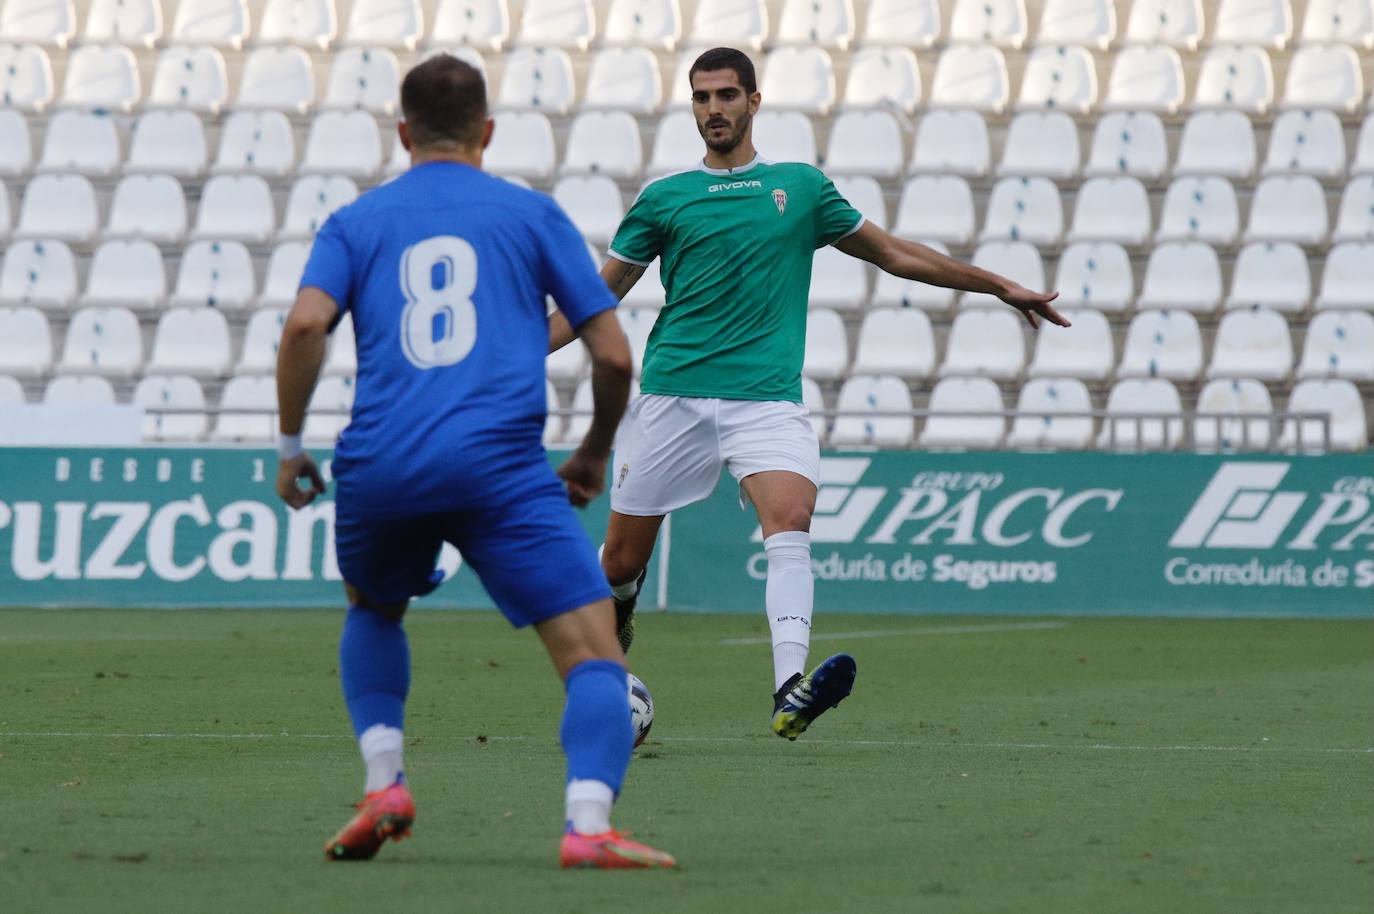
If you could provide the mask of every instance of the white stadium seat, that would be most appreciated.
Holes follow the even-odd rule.
[[[278,238],[284,239],[310,237],[317,233],[332,212],[356,200],[359,192],[356,184],[349,177],[336,175],[318,175],[300,178],[292,185]]]
[[[274,248],[268,262],[262,293],[257,302],[259,307],[289,307],[295,301],[299,285],[310,251],[311,243],[304,241],[287,241],[279,244]]]
[[[980,241],[997,240],[1027,241],[1033,244],[1050,246],[1058,243],[1063,234],[1063,214],[1060,194],[1054,184],[1047,178],[1012,177],[999,180],[993,188],[989,198],[984,226],[979,236]]]
[[[592,60],[583,102],[583,108],[600,108],[621,110],[637,114],[648,114],[658,109],[662,95],[662,87],[657,60],[646,48],[610,48],[598,52]]]
[[[1105,109],[1160,112],[1174,114],[1182,104],[1185,86],[1181,60],[1176,49],[1163,45],[1125,47],[1116,53],[1107,90],[1102,104]]]
[[[1059,291],[1058,307],[1084,307],[1112,313],[1126,311],[1134,297],[1134,277],[1129,256],[1122,246],[1114,242],[1076,242],[1067,246],[1060,254],[1054,288]]]
[[[63,376],[52,379],[45,388],[42,401],[46,405],[58,406],[93,405],[114,405],[116,401],[113,385],[106,378],[95,376]]]
[[[1141,308],[1158,308],[1181,309],[1194,312],[1211,312],[1216,310],[1223,293],[1220,263],[1214,249],[1203,242],[1170,242],[1158,245],[1151,252],[1137,305]]]
[[[992,45],[953,45],[946,48],[939,57],[930,98],[931,107],[963,108],[999,114],[1007,105],[1009,98],[1009,80],[1005,61],[1000,50]]]
[[[904,382],[897,377],[857,375],[846,380],[839,392],[836,403],[837,414],[829,438],[831,447],[854,446],[905,447],[910,445],[914,432],[914,421],[910,414],[912,407],[910,392]],[[909,415],[871,415],[875,413],[904,413]]]
[[[1253,114],[1264,114],[1274,102],[1274,85],[1272,67],[1268,56],[1263,49],[1255,46],[1214,47],[1207,52],[1202,61],[1197,83],[1194,102],[1194,108],[1221,108],[1238,110]]]
[[[1212,40],[1213,44],[1249,44],[1279,50],[1285,47],[1292,35],[1293,26],[1292,11],[1288,0],[1221,0],[1216,12]]]
[[[770,106],[824,115],[829,111],[835,100],[836,88],[833,64],[827,52],[819,48],[780,47],[767,54],[759,82],[760,90],[769,101]]]
[[[1019,109],[1054,109],[1085,115],[1096,103],[1098,91],[1095,65],[1091,55],[1084,47],[1048,46],[1038,48],[1032,52],[1027,60],[1017,103]]]
[[[991,241],[981,243],[975,251],[971,260],[972,265],[1009,278],[1029,289],[1038,291],[1045,289],[1045,280],[1043,262],[1040,254],[1034,245],[1026,241]],[[993,295],[985,293],[963,293],[960,303],[961,307],[995,308],[1012,314],[1009,308]]]
[[[923,312],[911,309],[875,308],[866,315],[859,330],[852,370],[856,374],[884,374],[907,378],[928,378],[934,373],[936,361],[935,339],[930,320]]]
[[[1162,378],[1118,380],[1109,393],[1106,408],[1109,417],[1104,423],[1098,438],[1098,447],[1107,450],[1135,451],[1140,450],[1171,450],[1177,447],[1183,437],[1182,408],[1178,391],[1171,382]],[[1139,418],[1113,418],[1122,415],[1160,415],[1161,419]]]
[[[1245,179],[1254,176],[1257,158],[1254,133],[1250,118],[1240,111],[1203,111],[1192,114],[1185,123],[1173,172],[1174,176],[1193,175],[1208,175],[1239,179]]]
[[[1368,50],[1374,49],[1374,4],[1367,0],[1308,0],[1300,38],[1304,44],[1323,44],[1336,43],[1359,47]]]
[[[198,241],[187,246],[182,255],[171,303],[175,305],[198,305],[219,308],[240,308],[248,306],[256,293],[254,273],[250,254],[242,242]]]
[[[525,0],[519,30],[519,42],[528,46],[570,48],[585,52],[596,32],[596,19],[591,0]]]
[[[1019,48],[1024,44],[1028,29],[1028,20],[1024,0],[955,0],[950,20],[949,39],[951,43],[972,43],[985,42],[1008,48]]]
[[[603,40],[607,45],[616,46],[642,47],[657,50],[672,51],[681,37],[682,31],[681,9],[677,0],[612,0],[604,29]]]
[[[774,162],[797,162],[814,165],[817,161],[816,143],[813,125],[806,115],[796,111],[763,111],[754,117],[753,135],[755,146],[763,157]]]
[[[183,375],[148,375],[139,380],[130,402],[144,408],[143,439],[156,441],[197,441],[204,437],[207,427],[204,392],[200,384],[194,377]]]
[[[847,107],[887,107],[911,114],[922,99],[922,85],[920,73],[914,53],[908,48],[868,47],[851,53],[844,102]]]
[[[1374,242],[1343,242],[1332,247],[1324,259],[1321,289],[1314,304],[1317,309],[1336,308],[1358,308],[1374,311],[1374,271],[1369,270],[1369,265],[1374,262]]]
[[[1272,401],[1263,383],[1253,379],[1216,379],[1207,383],[1199,393],[1197,405],[1197,416],[1193,424],[1193,442],[1196,449],[1206,452],[1219,451],[1228,452],[1266,449],[1272,436],[1271,422],[1266,419],[1244,419],[1239,417],[1250,415],[1270,415],[1273,411]]]
[[[823,445],[827,442],[829,420],[823,414],[826,408],[824,396],[817,382],[809,378],[802,377],[802,394],[803,404],[808,412],[808,419],[819,442]]]
[[[1101,311],[1082,309],[1065,309],[1061,311],[1073,326],[1066,328],[1046,324],[1037,332],[1034,353],[1027,371],[1027,377],[1069,377],[1094,381],[1106,380],[1117,365],[1111,327],[1105,315]]]
[[[939,376],[978,376],[1000,380],[1011,380],[1019,377],[1025,367],[1025,345],[1020,315],[1005,306],[1002,310],[980,309],[962,311],[957,314],[951,327],[944,361],[939,369]]]
[[[1337,178],[1344,174],[1346,167],[1344,131],[1335,112],[1323,110],[1285,111],[1274,122],[1263,170],[1264,174],[1282,174],[1293,173],[1308,174],[1323,178]]]
[[[214,308],[197,307],[193,308],[172,308],[162,314],[155,330],[152,352],[147,368],[148,372],[183,373],[201,377],[218,377],[227,373],[231,363],[230,338],[228,325],[223,313]]]
[[[35,45],[0,45],[0,99],[5,106],[27,111],[42,112],[53,99],[53,77],[51,64],[45,52]]]
[[[1205,27],[1202,0],[1135,0],[1131,3],[1125,39],[1127,45],[1165,45],[1192,51],[1196,49]]]
[[[174,178],[167,175],[130,175],[121,180],[114,190],[105,236],[109,238],[137,238],[167,244],[180,242],[186,235],[188,224],[186,202],[182,185]]]
[[[1294,414],[1324,414],[1329,417],[1330,448],[1339,451],[1353,451],[1363,449],[1369,440],[1364,401],[1355,385],[1346,379],[1307,379],[1298,382],[1293,389],[1287,405],[1287,412]],[[1284,450],[1320,451],[1324,445],[1323,426],[1320,421],[1288,419],[1285,423],[1279,444]]]
[[[1036,35],[1036,43],[1042,45],[1073,45],[1091,47],[1100,51],[1106,51],[1116,34],[1116,19],[1114,5],[1110,0],[1046,0],[1041,10],[1039,29]]]
[[[783,6],[774,40],[779,45],[813,46],[841,50],[847,49],[855,34],[855,15],[851,0],[785,0]]]
[[[351,313],[344,316],[330,334],[331,339],[329,353],[323,369],[326,375],[357,375],[356,342]]]
[[[1240,251],[1233,266],[1231,291],[1225,303],[1226,308],[1262,306],[1285,312],[1299,312],[1305,310],[1311,296],[1311,280],[1306,256],[1299,246],[1290,242],[1263,242],[1248,244]]]
[[[658,310],[651,308],[622,307],[617,310],[616,315],[629,343],[634,363],[634,372],[636,379],[642,371],[644,357],[648,338],[658,317]]]
[[[768,11],[763,0],[702,0],[697,4],[692,26],[690,42],[694,46],[707,48],[721,45],[757,51],[761,48],[769,29]]]
[[[398,60],[393,52],[384,48],[347,48],[333,53],[322,108],[359,109],[382,115],[391,115],[397,111],[399,90],[401,77]]]
[[[28,171],[32,165],[33,147],[32,139],[27,121],[20,112],[12,108],[0,108],[0,175],[19,175]]]
[[[1361,311],[1326,311],[1315,316],[1307,329],[1302,356],[1296,372],[1296,377],[1340,377],[1361,382],[1374,382],[1374,315]]]
[[[161,36],[163,29],[161,4],[156,0],[93,0],[87,12],[83,40],[88,43],[115,43],[144,48],[152,48]]]
[[[932,47],[940,37],[942,24],[939,0],[872,0],[867,5],[863,44],[867,46],[880,46],[923,49]]]
[[[890,180],[902,174],[905,157],[901,132],[895,117],[886,111],[846,111],[833,119],[830,140],[825,158],[826,172],[833,175],[868,175]]]
[[[810,306],[850,310],[861,308],[867,298],[867,279],[865,262],[843,253],[831,245],[819,249],[815,252],[809,292]]]
[[[998,447],[1006,431],[1006,419],[1000,415],[981,417],[968,414],[987,413],[1000,414],[1006,408],[996,383],[986,378],[945,378],[938,382],[932,391],[929,403],[930,415],[919,437],[919,446],[929,448],[965,448],[994,449]]]
[[[507,56],[497,106],[506,109],[536,109],[556,114],[565,114],[572,106],[574,95],[574,80],[571,60],[566,51],[558,48],[520,48]]]
[[[1168,156],[1164,128],[1159,116],[1151,112],[1113,112],[1100,116],[1097,120],[1087,164],[1083,167],[1085,176],[1104,176],[1127,175],[1146,180],[1156,180],[1164,174],[1168,166]]]
[[[64,48],[75,34],[77,18],[76,11],[71,0],[6,0],[0,11],[0,40],[15,42],[28,42]]]
[[[236,374],[275,373],[278,349],[287,312],[284,308],[260,308],[253,312],[244,331],[241,356],[235,368]]]
[[[622,304],[627,307],[658,309],[665,305],[665,291],[661,281],[659,269],[659,260],[655,259],[646,268],[640,279],[622,299]]]
[[[546,116],[538,112],[499,111],[494,115],[495,127],[492,139],[484,157],[483,167],[495,174],[506,176],[518,176],[541,180],[548,178],[553,173],[555,162],[554,139],[551,124]]]
[[[181,108],[213,115],[217,114],[228,98],[228,80],[224,59],[220,52],[211,46],[196,47],[171,47],[161,52],[155,69],[147,103],[149,108]]]
[[[836,175],[833,180],[834,185],[843,197],[869,221],[881,228],[886,228],[888,224],[886,205],[882,189],[877,180],[868,175]]]
[[[1072,378],[1047,377],[1029,380],[1021,388],[1016,409],[1021,414],[1014,420],[1005,444],[1009,447],[1027,449],[1085,449],[1091,444],[1095,420],[1089,415],[1093,408],[1089,391],[1082,381]]]
[[[565,159],[562,168],[563,174],[581,174],[594,173],[620,178],[633,178],[640,174],[642,167],[642,148],[637,124],[632,115],[623,111],[592,111],[576,115],[569,130]]]
[[[1355,111],[1363,99],[1364,89],[1360,58],[1352,48],[1342,45],[1301,47],[1293,56],[1289,64],[1282,102],[1284,108],[1326,108],[1349,113]]]
[[[166,297],[167,286],[163,260],[158,248],[149,240],[107,241],[96,250],[90,266],[86,292],[81,301],[82,306],[108,306],[115,305],[146,309],[159,306]]]
[[[1252,198],[1249,222],[1244,236],[1246,241],[1292,241],[1309,246],[1318,245],[1327,237],[1329,226],[1324,192],[1316,179],[1307,174],[1265,177],[1256,187]]]
[[[1230,311],[1224,314],[1217,328],[1212,357],[1207,373],[1209,378],[1255,378],[1268,381],[1279,381],[1288,378],[1293,366],[1293,345],[1287,322],[1281,314],[1267,307]]]
[[[275,217],[271,190],[264,178],[254,175],[219,175],[209,179],[204,186],[199,204],[196,223],[190,237],[198,239],[226,239],[262,243],[271,236],[275,226]]]
[[[312,68],[309,57],[299,47],[266,47],[253,50],[246,59],[239,83],[237,106],[241,108],[262,108],[302,114],[313,104],[315,93]]]
[[[124,167],[126,172],[171,174],[181,177],[197,177],[205,172],[207,161],[207,144],[202,122],[197,115],[188,111],[168,111],[150,110],[141,115],[132,127],[129,154]]]
[[[666,88],[665,103],[667,107],[690,109],[692,93],[689,76],[692,65],[706,48],[689,47],[677,53],[672,80]]]
[[[1077,128],[1069,116],[1059,111],[1025,112],[1015,116],[1008,128],[1002,160],[998,168],[998,175],[1032,176],[1065,179],[1075,176],[1079,171],[1081,162]]]
[[[944,111],[932,110],[923,115],[918,125],[910,171],[916,173],[954,174],[978,177],[988,174],[991,159],[990,144],[986,122],[979,113],[972,111]]]
[[[575,338],[571,343],[548,355],[546,359],[546,373],[549,378],[565,381],[572,381],[580,378],[585,374],[588,361],[586,346],[579,340]]]
[[[290,122],[282,112],[269,110],[257,111],[234,111],[226,118],[221,129],[219,150],[212,170],[218,174],[253,173],[277,177],[283,176],[294,170],[296,159],[293,132]]]
[[[262,44],[283,44],[320,50],[326,50],[337,35],[337,15],[333,0],[266,0],[256,34],[257,41]]]
[[[553,187],[552,196],[565,211],[584,238],[595,245],[605,245],[615,233],[624,214],[624,208],[619,189],[612,179],[603,175],[564,176]]]
[[[251,26],[247,0],[179,0],[170,36],[170,41],[181,44],[206,45],[236,49],[241,48],[250,31]]]
[[[972,193],[966,180],[953,176],[921,176],[910,179],[904,187],[900,200],[893,230],[899,236],[911,239],[931,239],[953,245],[966,245],[972,240],[974,233],[974,207]]]
[[[941,313],[947,312],[954,304],[956,294],[955,290],[905,279],[879,270],[871,303],[876,307],[887,306],[902,308],[916,308],[926,311]],[[949,254],[944,245],[937,241],[927,239],[921,242],[943,254]]]
[[[303,430],[305,440],[327,446],[333,445],[341,432],[349,423],[354,397],[354,378],[346,375],[325,377],[320,381],[313,394]]]
[[[1106,241],[1135,246],[1142,245],[1149,239],[1151,230],[1151,215],[1147,193],[1142,183],[1134,177],[1097,177],[1088,179],[1080,187],[1068,236],[1069,241]]]
[[[120,307],[103,308],[82,308],[74,314],[67,329],[62,356],[56,368],[60,374],[92,374],[127,378],[136,374],[143,362],[142,338],[137,317],[130,310]]]
[[[804,376],[822,380],[836,380],[845,376],[849,360],[848,344],[843,322],[838,313],[827,308],[813,308],[807,315],[803,369]]]
[[[366,111],[325,111],[312,119],[304,154],[299,167],[300,174],[320,174],[343,175],[365,179],[377,173],[382,165],[381,137],[374,117]]]
[[[70,249],[61,241],[26,240],[11,243],[5,249],[3,262],[0,266],[0,302],[34,304],[51,307],[64,307],[77,296],[77,277],[75,261]]]
[[[86,242],[94,239],[98,226],[98,213],[94,188],[89,179],[79,175],[37,175],[26,184],[19,220],[14,232],[15,237],[40,238],[74,242]]]
[[[0,311],[0,372],[7,376],[42,377],[51,369],[53,352],[51,335],[47,319],[36,307],[2,307]]]
[[[1332,242],[1351,241],[1362,241],[1374,239],[1374,175],[1363,175],[1348,182],[1342,194],[1336,225],[1331,238]]]
[[[344,38],[346,44],[358,46],[400,48],[412,51],[424,32],[423,13],[419,0],[353,0]]]
[[[1133,318],[1128,328],[1117,373],[1119,377],[1155,377],[1185,381],[1195,380],[1201,373],[1203,361],[1203,341],[1196,317],[1186,310],[1142,310]]]
[[[230,379],[225,385],[220,400],[221,411],[209,438],[213,441],[262,443],[274,439],[277,427],[275,413],[277,405],[275,378],[268,376],[239,376]]]
[[[429,43],[433,47],[470,47],[487,51],[500,51],[508,39],[510,32],[510,19],[507,0],[439,0]]]
[[[1235,241],[1239,232],[1239,211],[1234,188],[1226,179],[1218,177],[1182,177],[1174,180],[1166,191],[1156,241],[1185,240],[1198,240],[1220,245],[1230,245]]]
[[[141,92],[137,63],[131,51],[127,48],[116,46],[88,46],[78,47],[68,59],[61,103],[65,106],[127,112],[138,102]]]
[[[27,402],[23,387],[16,378],[5,375],[0,375],[0,404],[21,404]],[[65,378],[62,380],[86,380],[83,378]]]
[[[118,169],[121,159],[120,146],[114,122],[110,117],[101,113],[69,111],[60,111],[51,116],[48,122],[42,153],[37,166],[37,171],[58,172],[73,172],[102,177],[111,175]]]
[[[700,143],[700,137],[693,114],[685,111],[671,111],[659,121],[655,134],[653,146],[646,172],[651,177],[694,167],[702,161],[703,153]]]

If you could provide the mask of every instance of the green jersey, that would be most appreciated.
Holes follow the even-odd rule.
[[[612,257],[645,267],[658,256],[666,300],[648,339],[641,380],[642,393],[744,400],[780,400],[800,402],[808,300],[814,250],[847,237],[859,228],[863,219],[819,169],[800,163],[770,163],[759,158],[733,171],[700,167],[666,176],[648,184],[628,211],[609,248]]]

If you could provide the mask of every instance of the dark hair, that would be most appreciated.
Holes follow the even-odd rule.
[[[757,91],[757,81],[753,62],[747,55],[737,49],[725,47],[718,47],[706,51],[697,58],[689,70],[689,85],[697,72],[704,71],[732,70],[736,73],[739,83],[747,94],[751,95]]]
[[[488,115],[485,81],[480,71],[468,63],[448,54],[439,54],[417,65],[406,74],[401,87],[401,106],[413,146],[423,147],[443,143],[471,146],[480,142]]]

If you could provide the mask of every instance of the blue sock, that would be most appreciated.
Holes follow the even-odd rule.
[[[410,683],[410,659],[407,638],[400,619],[391,619],[379,613],[356,606],[349,606],[340,643],[339,666],[344,696],[356,735],[361,736],[369,727],[380,724],[403,730],[404,707]]]
[[[580,662],[566,676],[567,701],[560,731],[561,742],[568,760],[568,780],[593,780],[609,785],[618,796],[634,747],[628,699],[627,672],[620,664],[606,659]]]

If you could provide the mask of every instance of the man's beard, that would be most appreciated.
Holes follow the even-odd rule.
[[[735,123],[735,129],[724,139],[713,141],[708,138],[708,131],[712,128],[708,127],[701,131],[705,144],[714,152],[724,155],[734,151],[741,143],[752,119],[750,115],[746,113]]]

